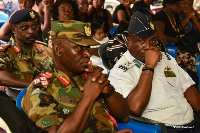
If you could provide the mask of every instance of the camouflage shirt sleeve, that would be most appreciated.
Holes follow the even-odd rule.
[[[60,111],[59,103],[56,96],[55,92],[49,89],[44,86],[40,85],[34,85],[34,83],[32,83],[29,87],[24,98],[22,102],[22,105],[23,109],[28,116],[34,121],[36,122],[36,125],[42,128],[47,128],[52,126],[59,125],[64,121],[62,111]]]
[[[1,51],[0,49],[0,70],[2,71],[6,71],[11,72],[12,67],[11,58],[11,56],[10,58],[11,54],[9,54],[6,52],[5,51],[6,48],[1,46],[0,47]]]

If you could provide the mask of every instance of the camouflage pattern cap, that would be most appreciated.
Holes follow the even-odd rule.
[[[91,34],[91,27],[90,23],[86,23],[78,21],[71,20],[67,20],[65,21],[53,21],[51,24],[51,31],[50,36],[51,34],[51,39],[67,39],[79,45],[86,46],[100,45],[99,43],[92,39]]]

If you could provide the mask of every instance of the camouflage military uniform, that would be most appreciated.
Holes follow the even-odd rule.
[[[71,114],[83,95],[83,92],[80,91],[79,88],[83,87],[85,82],[85,75],[79,75],[73,78],[74,80],[70,80],[69,76],[58,70],[52,64],[51,67],[43,73],[41,74],[35,79],[33,81],[29,87],[23,99],[22,103],[22,107],[25,112],[32,120],[36,122],[37,126],[44,128],[50,127],[51,126],[60,125],[64,120],[66,118]],[[116,132],[113,124],[109,119],[108,115],[106,114],[105,110],[108,110],[103,98],[98,98],[94,104],[86,126],[84,132]]]
[[[31,52],[29,52],[24,48],[19,45],[13,38],[11,38],[8,44],[4,44],[0,45],[0,70],[2,71],[6,71],[11,73],[17,77],[21,79],[25,79],[29,81],[32,81],[35,77],[39,75],[39,74],[44,68],[45,67],[47,68],[49,64],[48,61],[50,59],[49,56],[53,57],[52,56],[52,51],[50,48],[46,47],[44,43],[38,41],[34,44]]]

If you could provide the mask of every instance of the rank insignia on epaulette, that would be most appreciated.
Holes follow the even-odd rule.
[[[133,61],[138,68],[142,67],[141,66],[141,64],[138,60],[134,59]]]
[[[41,82],[42,86],[46,86],[49,85],[48,81],[46,80],[42,81]]]
[[[166,77],[176,77],[176,75],[173,71],[169,71],[171,70],[171,68],[167,66],[166,68],[165,66],[164,73]]]
[[[40,79],[38,78],[36,79],[33,80],[33,81],[35,85],[39,83],[40,83]]]
[[[48,72],[44,72],[46,73],[41,73],[41,76],[48,78],[51,78],[53,76],[52,73]]]
[[[83,74],[83,76],[86,80],[87,78],[87,74]]]
[[[66,86],[70,84],[70,80],[68,79],[64,76],[59,76],[59,80]]]
[[[64,114],[69,114],[69,109],[64,108],[63,111]]]
[[[19,46],[14,46],[13,49],[14,49],[16,53],[20,52],[21,50]]]

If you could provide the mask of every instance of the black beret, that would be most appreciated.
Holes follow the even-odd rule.
[[[156,31],[156,27],[152,19],[146,15],[139,11],[135,11],[137,12],[134,12],[131,18],[128,29],[129,32],[139,37],[143,38],[147,38],[152,36]]]
[[[32,21],[36,19],[36,12],[33,10],[29,8],[25,9],[24,9],[16,11],[10,18],[9,23],[13,24],[23,22]]]

